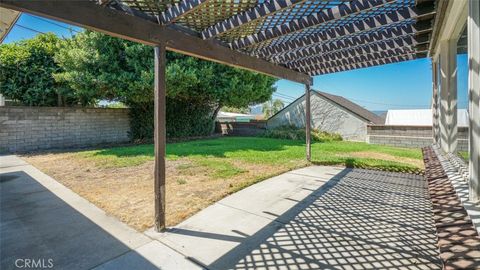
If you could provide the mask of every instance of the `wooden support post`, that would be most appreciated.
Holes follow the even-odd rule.
[[[154,130],[155,152],[154,186],[155,202],[155,230],[158,232],[162,231],[166,228],[165,219],[165,182],[166,178],[165,169],[166,130],[166,97],[166,52],[164,44],[160,44],[154,48],[155,54],[155,61],[154,96]]]
[[[468,84],[469,92],[469,168],[469,201],[476,202],[480,201],[480,117],[479,119],[480,113],[480,2],[477,0],[469,0],[469,12],[467,25],[468,29],[468,64],[469,70],[468,76],[469,80]]]
[[[310,85],[306,83],[305,88],[305,109],[306,111],[305,116],[305,121],[306,141],[306,159],[311,162],[311,114],[310,93]]]

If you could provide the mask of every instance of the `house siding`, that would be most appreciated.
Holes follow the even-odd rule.
[[[367,135],[367,122],[356,115],[332,102],[318,95],[313,92],[311,97],[312,127],[319,130],[339,134],[346,140],[357,141],[366,141]],[[293,125],[299,127],[305,127],[305,97],[302,97],[297,100],[272,117],[267,122],[267,128],[273,128],[284,125]]]

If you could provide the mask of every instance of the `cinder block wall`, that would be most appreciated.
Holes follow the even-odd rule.
[[[433,144],[433,134],[431,126],[396,126],[372,125],[367,127],[367,142],[373,144],[386,145],[410,148],[418,148],[427,146]],[[468,151],[468,127],[458,127],[458,151]]]
[[[128,113],[128,109],[79,108],[43,107],[0,107],[0,153],[13,152],[24,152],[48,149],[84,147],[105,143],[120,143],[129,141],[128,133],[130,129]]]

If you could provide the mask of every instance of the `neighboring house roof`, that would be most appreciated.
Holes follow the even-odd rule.
[[[223,122],[249,122],[253,120],[263,120],[263,116],[261,115],[248,114],[238,113],[227,112],[219,111],[216,118],[216,121]]]
[[[385,125],[397,125],[420,126],[432,126],[432,109],[410,109],[408,110],[388,110]],[[457,126],[464,127],[468,126],[468,113],[466,109],[458,109],[457,114]]]
[[[341,96],[331,94],[324,92],[313,90],[313,92],[326,99],[332,102],[362,118],[374,124],[379,125],[383,125],[384,121],[381,117],[355,103],[354,103],[347,99]]]
[[[8,34],[18,19],[21,13],[13,10],[0,7],[0,43],[2,43],[4,39]]]

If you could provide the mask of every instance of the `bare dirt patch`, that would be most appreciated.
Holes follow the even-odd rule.
[[[79,158],[75,153],[54,153],[41,155],[23,156],[25,160],[52,177],[78,194],[117,218],[139,231],[143,231],[153,226],[154,209],[153,178],[154,161],[149,161],[137,166],[114,168],[108,168],[97,166],[91,160]],[[215,173],[211,167],[199,165],[198,161],[185,158],[174,160],[167,160],[166,167],[167,180],[166,185],[166,215],[167,226],[175,225],[204,208],[229,194],[258,181],[290,169],[286,166],[244,163],[239,161],[229,162],[231,166],[242,169],[229,178],[214,177]],[[217,162],[228,162],[220,160]]]

